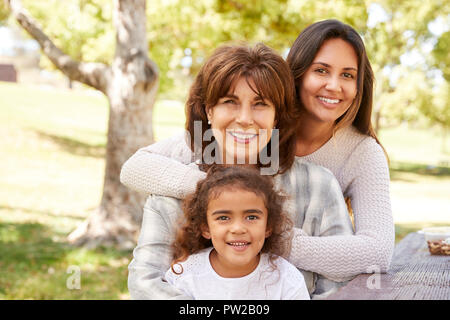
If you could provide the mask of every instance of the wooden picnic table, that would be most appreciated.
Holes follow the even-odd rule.
[[[344,287],[335,293],[329,296],[328,299],[337,300],[450,300],[450,256],[446,255],[430,255],[424,235],[415,232],[409,234],[396,245],[393,257],[389,271],[384,274],[361,274],[351,281]]]

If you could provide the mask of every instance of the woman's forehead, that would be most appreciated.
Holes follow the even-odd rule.
[[[244,82],[257,96],[258,96],[262,97],[263,95],[260,91],[252,76],[241,76],[236,78],[232,81],[232,82],[226,94],[231,95],[235,94],[238,85],[243,85]]]

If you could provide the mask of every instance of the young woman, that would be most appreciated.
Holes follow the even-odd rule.
[[[350,200],[354,218],[355,235],[341,238],[324,238],[304,237],[296,250],[295,243],[293,250],[302,253],[291,259],[293,263],[306,269],[326,274],[331,271],[343,275],[351,273],[386,272],[389,267],[393,251],[395,235],[389,192],[389,169],[386,155],[372,128],[371,121],[373,87],[374,77],[362,39],[352,27],[336,20],[325,20],[307,27],[296,39],[289,53],[287,61],[295,79],[297,98],[301,114],[298,125],[296,151],[297,158],[323,166],[331,170],[338,180],[345,197]]]
[[[168,143],[165,156],[141,150],[124,164],[121,177],[123,182],[132,186],[136,182],[141,185],[158,183],[155,189],[161,188],[170,191],[173,186],[188,179],[194,186],[187,191],[181,188],[167,196],[150,195],[145,205],[141,232],[129,270],[128,286],[132,299],[147,299],[190,298],[163,280],[164,274],[170,266],[172,255],[171,244],[175,238],[177,219],[183,215],[180,201],[174,197],[194,192],[198,181],[204,178],[205,157],[206,149],[214,151],[210,153],[217,161],[234,160],[244,154],[244,163],[265,169],[272,164],[260,162],[268,149],[277,163],[275,182],[277,189],[283,189],[284,193],[291,196],[284,204],[297,232],[314,236],[352,235],[353,231],[343,196],[337,181],[329,171],[322,167],[301,160],[295,161],[295,124],[297,120],[295,105],[295,89],[292,75],[286,62],[270,48],[260,44],[251,48],[240,46],[228,46],[220,48],[206,61],[196,77],[190,91],[187,103],[187,138],[183,135],[158,143],[161,147]],[[341,284],[314,273],[303,271],[308,291],[316,296],[327,294],[338,288]],[[250,162],[256,152],[257,163]],[[345,281],[349,278],[340,277],[335,281]],[[195,136],[208,137],[199,141]],[[206,135],[211,129],[213,137]],[[259,132],[272,133],[259,136]],[[221,139],[228,135],[232,140]],[[195,163],[197,159],[201,162],[200,167]],[[153,176],[160,174],[158,180]],[[304,237],[296,237],[297,241]]]
[[[174,245],[174,260],[165,277],[168,282],[194,299],[283,300],[310,300],[309,294],[302,273],[282,257],[287,254],[290,246],[290,234],[292,223],[283,210],[284,197],[275,191],[272,180],[269,176],[261,175],[258,170],[237,166],[214,166],[208,170],[206,179],[199,182],[196,191],[183,202],[184,215],[183,224],[179,230]]]

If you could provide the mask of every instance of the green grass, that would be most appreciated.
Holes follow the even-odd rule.
[[[101,95],[77,91],[57,91],[28,86],[0,82],[0,157],[2,161],[0,174],[0,299],[129,299],[127,287],[127,268],[132,256],[132,251],[121,251],[110,248],[91,250],[71,246],[66,241],[66,236],[94,210],[100,201],[102,187],[108,111],[106,99]],[[423,198],[426,204],[443,203],[447,206],[450,175],[448,165],[443,165],[448,154],[440,152],[441,140],[434,138],[430,130],[409,130],[405,127],[383,131],[380,136],[391,156],[392,198],[411,202]],[[155,138],[159,140],[172,135],[174,131],[183,129],[185,107],[181,103],[161,101],[154,106],[154,123]],[[408,233],[427,226],[445,223],[441,221],[431,221],[428,212],[414,213],[418,221],[400,220],[396,225],[397,241]],[[78,266],[81,271],[81,290],[68,290],[66,283],[71,274],[67,273],[69,266]],[[417,147],[421,138],[428,143],[425,151]],[[409,211],[404,214],[393,212],[405,216],[412,215]]]
[[[132,257],[131,251],[120,251],[110,248],[91,250],[71,246],[66,241],[67,236],[99,203],[102,189],[108,108],[106,99],[102,95],[76,91],[57,91],[28,86],[0,82],[0,156],[3,161],[0,170],[0,299],[129,299],[127,287],[127,267]],[[182,128],[184,121],[183,104],[167,103],[157,103],[154,110],[156,138],[160,139],[170,136],[174,130]],[[81,290],[69,290],[65,284],[71,274],[66,271],[73,265],[81,268]]]

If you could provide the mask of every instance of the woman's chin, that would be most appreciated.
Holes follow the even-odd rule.
[[[258,161],[258,158],[256,153],[249,154],[248,152],[236,152],[238,153],[231,154],[227,154],[227,156],[225,160],[225,164],[233,165],[238,164],[253,165],[257,165]]]

